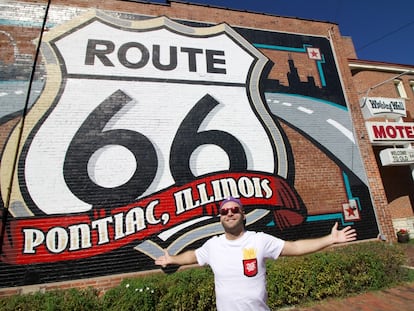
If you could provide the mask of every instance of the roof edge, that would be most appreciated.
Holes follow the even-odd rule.
[[[240,9],[227,7],[216,5],[205,4],[199,3],[195,3],[190,1],[178,0],[166,0],[166,3],[170,4],[171,3],[177,3],[190,5],[206,7],[220,9],[233,11],[238,12],[244,12],[248,13],[257,14],[274,17],[287,18],[296,19],[300,20],[317,22],[326,23],[337,25],[339,26],[339,24],[335,22],[329,21],[320,20],[290,16],[273,14],[264,12],[253,11],[244,9]]]
[[[348,59],[349,66],[351,70],[355,69],[356,70],[364,70],[362,69],[369,70],[375,70],[389,72],[396,72],[400,73],[404,72],[411,71],[414,73],[414,65],[399,64],[386,62],[366,60],[356,59]]]

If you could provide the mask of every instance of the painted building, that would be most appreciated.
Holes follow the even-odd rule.
[[[128,275],[156,270],[153,261],[166,248],[172,255],[200,245],[207,239],[222,232],[217,214],[219,201],[230,195],[240,198],[247,209],[247,225],[250,230],[263,231],[289,240],[327,235],[334,222],[355,227],[360,241],[376,239],[379,233],[392,241],[395,237],[388,203],[372,146],[366,142],[367,132],[355,84],[356,75],[350,70],[348,59],[353,52],[352,40],[341,36],[338,24],[210,7],[175,1],[159,4],[130,1],[6,1],[0,5],[0,111],[1,115],[0,132],[1,149],[0,186],[2,205],[0,288],[12,288],[33,284],[40,286],[53,282],[71,282],[79,285],[81,280],[101,279],[108,286],[120,279],[119,274]]]

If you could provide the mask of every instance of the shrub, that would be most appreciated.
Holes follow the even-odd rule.
[[[170,285],[164,296],[162,296],[157,307],[157,310],[191,310],[198,311],[215,310],[215,298],[213,274],[209,268],[202,268],[200,269],[196,269],[186,270],[169,276],[169,280],[167,281]]]
[[[101,303],[98,297],[98,292],[92,288],[82,289],[57,290],[46,292],[45,293],[37,292],[33,294],[17,295],[6,298],[0,299],[0,310],[5,311],[70,311],[93,310],[101,310]]]
[[[374,290],[388,287],[406,280],[408,276],[408,271],[401,267],[406,261],[404,253],[398,246],[375,242],[350,245],[343,247],[333,248],[329,250],[305,256],[290,258],[282,258],[275,262],[268,262],[268,278],[269,306],[273,309],[288,305],[299,304],[331,297],[343,297],[347,295],[363,291]]]
[[[173,274],[167,275],[158,274],[145,277],[124,280],[121,285],[108,291],[103,298],[103,306],[104,310],[120,310],[125,311],[138,309],[144,311],[167,310],[192,310],[196,311],[215,310],[215,299],[213,277],[212,272],[207,268],[201,268],[199,269],[190,269]]]
[[[166,284],[162,280],[162,275],[153,275],[140,278],[126,279],[121,283],[121,285],[110,290],[103,296],[103,310],[138,310],[147,311],[156,310],[157,301],[161,295],[165,292],[166,288],[165,289]]]

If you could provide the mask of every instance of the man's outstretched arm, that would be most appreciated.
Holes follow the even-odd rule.
[[[178,255],[170,256],[166,250],[164,250],[164,255],[159,257],[155,260],[155,264],[160,266],[165,267],[168,265],[186,265],[193,264],[197,263],[197,259],[194,250],[190,250]]]
[[[281,253],[282,256],[294,256],[303,255],[315,252],[334,244],[350,242],[356,240],[356,230],[350,227],[346,227],[341,230],[338,230],[338,223],[335,223],[329,235],[320,238],[310,239],[306,239],[294,241],[286,241],[283,249]]]

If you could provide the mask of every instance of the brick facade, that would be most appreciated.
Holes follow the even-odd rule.
[[[34,118],[34,114],[46,113],[48,103],[56,100],[58,107],[63,106],[57,100],[64,96],[61,86],[63,82],[68,84],[69,78],[58,74],[64,66],[62,58],[55,58],[51,46],[62,37],[71,33],[71,29],[93,8],[101,12],[118,23],[123,19],[142,28],[140,21],[152,17],[165,16],[188,27],[220,24],[225,23],[250,40],[260,52],[273,62],[273,67],[266,66],[266,85],[259,87],[265,89],[266,97],[263,93],[261,98],[266,100],[268,105],[266,111],[259,110],[258,115],[283,109],[279,104],[285,107],[296,106],[303,111],[292,118],[292,113],[280,117],[278,131],[283,132],[279,144],[286,143],[286,163],[277,168],[283,172],[283,165],[289,168],[286,173],[282,173],[283,180],[287,180],[301,207],[306,206],[305,221],[300,232],[294,230],[293,220],[284,227],[275,229],[272,234],[280,234],[285,238],[301,238],[326,234],[334,220],[341,219],[346,225],[344,204],[360,197],[361,217],[351,223],[358,227],[361,240],[373,239],[380,233],[386,236],[388,240],[394,241],[395,237],[392,218],[406,216],[413,212],[407,207],[408,195],[400,195],[384,189],[388,184],[382,181],[390,173],[378,167],[376,157],[377,153],[367,139],[367,133],[359,102],[361,92],[373,85],[393,76],[394,73],[367,70],[355,71],[351,64],[367,63],[355,59],[355,53],[351,39],[342,37],[338,25],[331,23],[241,11],[170,1],[165,4],[155,4],[131,1],[69,1],[53,0],[51,4],[44,34],[49,50],[45,49],[46,43],[42,44],[42,50],[33,79],[43,87],[38,89],[34,88],[41,96],[38,102],[29,102],[29,108],[34,105],[28,116],[24,115],[24,107],[26,103],[19,92],[9,93],[19,106],[9,113],[4,113],[0,129],[0,147],[7,149],[2,160],[3,176],[11,169],[14,155],[10,146],[15,134],[10,134],[18,122],[23,118],[25,129],[19,151],[23,154],[18,165],[20,169],[12,185],[11,200],[14,205],[7,201],[6,186],[2,186],[3,203],[12,212],[6,220],[16,225],[30,223],[31,219],[46,215],[51,227],[45,236],[45,246],[49,251],[41,254],[50,261],[33,263],[34,269],[28,269],[32,263],[5,265],[13,274],[14,281],[2,287],[10,287],[0,291],[0,296],[32,290],[47,290],[55,288],[94,286],[103,291],[119,283],[122,278],[147,273],[153,269],[152,259],[132,249],[139,241],[149,237],[132,239],[128,243],[108,253],[111,255],[90,252],[86,258],[76,258],[76,253],[72,257],[65,247],[65,243],[73,248],[82,242],[68,239],[66,234],[75,232],[75,225],[86,223],[86,218],[95,219],[91,224],[92,229],[108,227],[108,236],[112,229],[109,224],[114,223],[114,243],[125,240],[136,230],[136,235],[151,225],[137,221],[152,202],[141,200],[140,204],[149,204],[145,210],[140,205],[134,209],[127,209],[128,205],[123,206],[115,216],[103,208],[88,212],[82,211],[74,211],[62,214],[62,210],[42,210],[41,202],[51,200],[41,195],[33,199],[37,190],[41,194],[43,190],[27,182],[24,187],[19,184],[26,168],[30,166],[31,160],[23,157],[32,150],[22,146],[25,141],[29,144],[39,127],[43,127],[43,123],[51,119],[48,114]],[[0,65],[7,74],[0,79],[26,81],[32,72],[33,56],[36,52],[36,40],[39,36],[42,18],[46,8],[43,1],[10,1],[2,5],[5,18],[10,11],[9,23],[0,26]],[[349,143],[349,149],[342,155],[344,160],[339,160],[335,153],[341,154],[344,146],[337,143],[338,131],[329,130],[327,125],[320,125],[313,135],[314,128],[322,121],[315,121],[315,127],[308,118],[317,114],[310,111],[312,101],[307,102],[303,97],[318,97],[314,94],[318,94],[324,102],[334,102],[338,99],[338,110],[344,111],[344,120],[352,119],[350,132],[356,144]],[[142,129],[154,132],[161,137],[170,137],[169,124],[177,121],[173,118],[168,119],[169,115],[162,115],[162,109],[168,109],[167,104],[163,104],[157,113],[165,118],[155,118]],[[90,101],[99,98],[103,103],[109,94],[102,95],[110,85],[102,78],[102,83],[91,91],[80,82],[77,88],[85,93],[91,92]],[[302,47],[311,44],[324,46],[327,59],[311,60]],[[34,252],[36,247],[44,246],[41,241],[41,231],[24,229],[33,240],[23,243],[26,249]],[[303,92],[298,98],[291,96],[296,94],[285,94],[281,103],[274,97],[274,89],[288,90],[288,86],[293,87],[295,82]],[[252,175],[251,180],[244,176],[239,179],[239,190],[245,197],[246,201],[251,198],[251,182],[259,180]],[[58,137],[51,151],[46,150],[46,156],[53,158],[54,153],[65,149],[64,140],[67,129]],[[278,218],[264,217],[265,221],[254,228],[268,230],[270,226],[287,215],[281,211]],[[62,260],[59,264],[63,277],[52,277],[47,274],[55,269],[54,260],[61,261],[65,253],[69,258],[68,263]],[[66,117],[51,131],[51,135],[71,126],[71,116]],[[395,90],[393,86],[385,85],[380,88],[373,90],[371,95],[385,96]],[[83,113],[83,107],[74,101],[73,106],[61,114],[69,114],[75,117]],[[82,199],[97,202],[90,194],[83,194],[74,182],[71,189]],[[356,164],[361,162],[363,171],[344,162],[351,152]],[[37,206],[32,215],[24,214],[21,208],[21,201],[29,206]],[[203,209],[204,216],[214,212],[215,204],[207,204]],[[237,117],[236,113],[226,118],[222,123],[236,124],[233,118]],[[47,185],[48,181],[40,173],[36,183]],[[301,45],[293,47],[290,41],[305,38]],[[162,216],[155,213],[153,218],[144,218],[152,224]],[[159,193],[157,201],[166,199],[167,195],[162,196],[164,189],[156,189]],[[171,93],[171,100],[185,90],[187,85],[183,85],[179,92]],[[169,89],[165,88],[154,89],[154,94],[161,95]],[[266,190],[265,184],[257,182],[254,186],[256,196],[260,185]],[[26,257],[17,252],[9,254],[24,261]],[[214,65],[220,69],[220,57],[217,53]],[[322,140],[333,142],[333,147],[324,147]],[[322,74],[324,66],[330,66],[326,77]],[[123,84],[123,89],[136,90],[123,82],[117,82]],[[6,250],[8,242],[3,232],[3,246]],[[200,183],[194,189],[203,190],[206,185]],[[310,105],[306,109],[298,104],[302,101]],[[185,193],[177,182],[176,186],[165,189],[179,189]],[[201,166],[194,168],[202,172],[209,169]],[[276,130],[270,127],[268,132],[275,136]],[[66,231],[58,226],[68,223]],[[286,45],[290,52],[277,47]],[[76,227],[76,230],[87,230],[85,226]],[[403,76],[405,83],[409,83],[409,76]],[[123,139],[133,134],[123,132]],[[95,59],[96,63],[103,60],[103,56]],[[26,159],[26,166],[19,166],[22,161]],[[130,227],[120,220],[133,223]],[[50,198],[57,195],[51,189]],[[154,229],[151,237],[156,235],[158,229]],[[303,124],[308,125],[304,130],[299,127]],[[79,128],[86,122],[84,116]],[[125,198],[124,204],[133,204]],[[322,107],[319,101],[314,108]],[[77,46],[73,48],[73,55],[79,47]],[[114,57],[106,59],[115,63]],[[318,132],[323,133],[323,137],[317,136]],[[91,117],[88,121],[96,125]],[[77,216],[75,224],[70,222]],[[128,98],[128,91],[125,96],[117,98]],[[118,208],[116,202],[109,202]],[[43,169],[46,177],[47,166]],[[87,135],[78,139],[88,139]],[[366,178],[366,188],[362,181]],[[106,105],[103,114],[109,109]],[[53,242],[59,238],[61,243]],[[412,104],[408,99],[407,107]],[[164,162],[168,162],[169,158],[165,157]],[[2,206],[2,215],[6,214]],[[247,45],[244,41],[239,46]],[[74,97],[83,95],[75,93]],[[246,161],[255,156],[250,155]],[[8,276],[0,273],[2,278]],[[184,210],[176,209],[183,214]],[[71,180],[65,179],[69,185]],[[7,223],[5,233],[9,228]],[[80,266],[76,260],[81,260]],[[253,91],[256,86],[252,83]],[[176,234],[174,238],[181,238]],[[110,45],[106,39],[105,44]],[[226,59],[229,63],[233,60]],[[136,65],[131,61],[131,66]]]
[[[414,74],[412,73],[413,67],[405,65],[366,61],[351,59],[350,66],[356,91],[360,98],[365,97],[375,97],[398,98],[402,97],[405,101],[407,116],[403,118],[403,122],[413,122],[413,88]],[[378,170],[383,185],[381,191],[385,193],[385,199],[387,203],[387,217],[394,220],[409,219],[413,217],[413,196],[412,192],[413,184],[412,167],[408,165],[400,166],[382,166],[379,155],[380,151],[393,146],[372,146],[375,156],[375,161],[371,163],[373,170]],[[396,81],[400,81],[406,94],[399,94],[395,84]],[[408,220],[404,226],[411,229],[413,223]],[[399,226],[395,224],[393,229],[396,230],[402,226],[399,222]],[[384,121],[384,118],[377,118],[373,120]],[[368,139],[367,145],[369,145]]]

